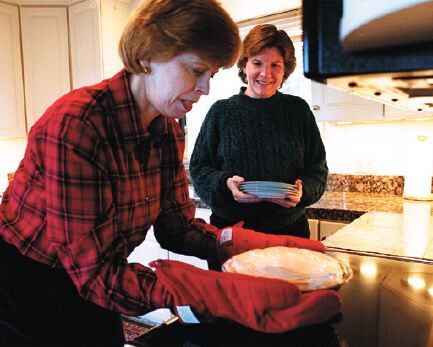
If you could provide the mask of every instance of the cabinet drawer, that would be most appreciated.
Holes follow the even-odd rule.
[[[319,220],[315,219],[308,219],[309,226],[310,230],[310,239],[319,240],[319,232],[318,234],[319,228]]]
[[[324,221],[320,221],[319,226],[319,239],[322,240],[331,235],[349,223],[340,222]]]

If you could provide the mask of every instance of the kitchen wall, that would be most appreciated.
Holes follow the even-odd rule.
[[[404,175],[406,165],[405,161],[407,154],[408,143],[419,135],[426,135],[433,136],[433,120],[425,121],[404,121],[373,123],[361,123],[349,125],[336,125],[329,123],[318,123],[326,148],[330,173],[353,174],[390,175]],[[247,6],[244,0],[219,0],[222,4],[232,15],[238,21],[245,19],[283,11],[298,7],[301,0],[274,0],[267,2],[264,7],[262,0],[250,0]],[[24,154],[26,143],[26,138],[0,138],[0,195],[7,186],[7,172],[14,172]],[[197,108],[198,123],[193,126],[189,125],[191,134],[196,136],[205,112]],[[221,97],[219,90],[213,89],[208,97],[217,99]],[[129,5],[130,10],[134,9],[142,0],[130,0]],[[239,88],[235,85],[233,91],[226,87],[224,92],[235,93]],[[193,150],[190,144],[188,150],[189,154]]]
[[[318,123],[326,148],[329,168],[331,173],[352,174],[391,175],[399,176],[405,174],[407,152],[410,143],[419,135],[433,136],[433,120],[423,121],[406,121],[387,122],[371,124],[335,125],[331,123]],[[22,138],[0,139],[0,191],[3,192],[7,183],[7,172],[15,171],[24,153],[26,140]],[[432,158],[425,159],[433,162]],[[410,153],[411,156],[417,153]]]
[[[227,12],[229,12],[235,21],[240,21],[267,15],[301,7],[302,0],[277,0],[267,1],[265,6],[263,6],[263,0],[219,0],[219,3],[224,7]],[[142,0],[129,0],[129,6],[130,10],[135,9],[138,5],[142,3]]]
[[[367,123],[363,123],[348,125],[335,125],[331,123],[323,123],[319,124],[326,148],[329,168],[331,173],[358,174],[387,175],[404,175],[406,168],[407,156],[415,156],[419,153],[408,153],[409,149],[419,135],[424,135],[429,137],[431,142],[433,138],[433,119],[424,121],[400,121],[377,123],[371,124]],[[420,158],[423,160],[429,160],[433,166],[433,158]]]
[[[272,14],[297,8],[301,7],[302,3],[302,0],[277,0],[267,1],[265,6],[263,0],[218,0],[221,4],[232,17],[233,17],[235,21],[240,21],[248,19],[255,18]]]

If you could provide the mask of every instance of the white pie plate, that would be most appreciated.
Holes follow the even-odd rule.
[[[323,253],[304,249],[284,247],[269,247],[271,248],[251,250],[235,256],[225,262],[222,267],[224,272],[238,273],[267,278],[276,278],[286,280],[297,285],[302,292],[310,291],[320,289],[338,288],[343,284],[348,282],[353,276],[352,270],[348,264]]]

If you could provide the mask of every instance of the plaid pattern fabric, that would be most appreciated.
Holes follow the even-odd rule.
[[[210,259],[217,259],[215,240],[218,229],[199,219],[194,219],[195,207],[189,198],[187,178],[183,165],[184,136],[176,120],[158,115],[149,125],[144,123],[137,110],[130,90],[127,72],[123,70],[116,75],[98,84],[73,91],[56,101],[44,114],[31,129],[25,155],[4,195],[0,208],[0,236],[26,256],[53,267],[64,267],[83,297],[103,307],[129,315],[140,315],[166,301],[155,288],[155,276],[152,270],[140,264],[128,264],[127,257],[145,238],[149,227],[154,225],[155,236],[163,247],[177,252]]]

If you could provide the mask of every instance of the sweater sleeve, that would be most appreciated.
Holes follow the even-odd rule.
[[[306,207],[318,201],[323,194],[326,188],[328,173],[328,169],[326,159],[326,152],[315,118],[308,105],[304,100],[306,112],[306,121],[304,131],[305,146],[304,161],[304,169],[301,178],[303,182],[303,195],[301,201],[298,205],[300,207]]]
[[[216,206],[223,206],[229,201],[234,201],[231,192],[227,187],[226,182],[227,178],[233,176],[233,173],[225,171],[221,168],[221,164],[218,158],[218,149],[220,142],[220,123],[223,116],[223,105],[222,101],[218,101],[211,107],[206,116],[196,141],[190,162],[190,175],[196,193],[209,207]]]

